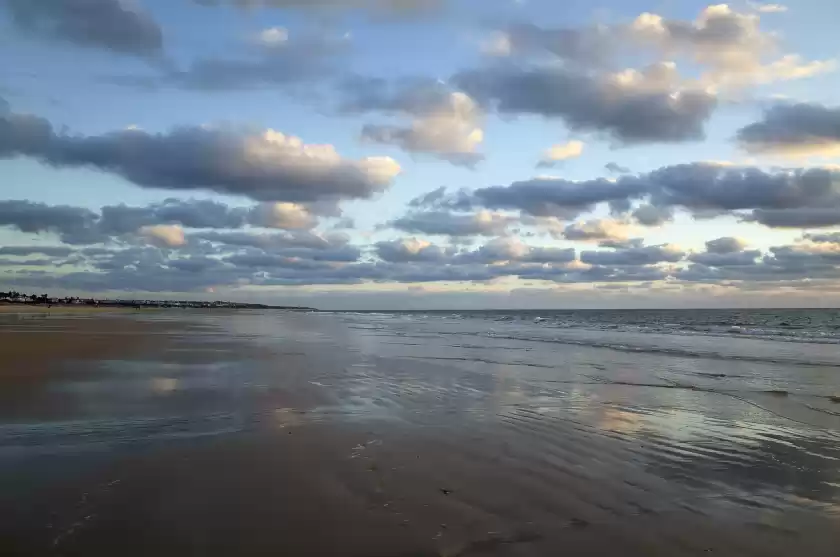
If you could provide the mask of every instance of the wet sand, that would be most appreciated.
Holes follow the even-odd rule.
[[[684,443],[653,434],[649,425],[664,417],[639,411],[599,390],[595,403],[579,404],[583,386],[554,389],[523,376],[516,367],[482,364],[481,370],[385,354],[387,347],[325,317],[260,312],[182,313],[57,316],[31,321],[0,316],[0,391],[0,555],[464,555],[791,555],[834,555],[840,539],[838,500],[823,487],[840,476],[836,462],[807,456],[837,451],[835,429],[795,430],[789,425],[766,426],[759,410],[753,424],[709,420],[679,425]],[[753,425],[749,450],[732,451],[728,443]],[[693,427],[720,438],[717,445],[688,442]]]

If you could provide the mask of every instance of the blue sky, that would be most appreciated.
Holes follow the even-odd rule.
[[[840,16],[840,6],[828,0],[807,0],[789,4],[619,1],[317,0],[192,1],[132,0],[0,0],[3,47],[0,53],[0,156],[0,287],[82,294],[316,302],[331,307],[638,306],[743,305],[836,305],[840,241],[840,117],[833,22]],[[67,248],[51,254],[27,251],[26,246]],[[434,200],[411,202],[443,186],[446,190]]]

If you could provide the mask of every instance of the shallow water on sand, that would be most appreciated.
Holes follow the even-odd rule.
[[[109,343],[123,342],[121,335],[154,340],[142,350],[66,359],[58,352],[49,361],[50,373],[33,383],[16,383],[0,396],[0,511],[11,517],[0,530],[6,551],[19,554],[146,554],[150,551],[257,554],[267,551],[345,555],[447,554],[458,555],[529,555],[568,551],[572,554],[682,554],[783,555],[799,549],[830,556],[840,536],[840,405],[830,397],[840,395],[840,354],[832,344],[736,333],[686,334],[610,322],[563,327],[533,319],[431,314],[316,314],[259,312],[164,312],[79,319],[9,320],[0,321],[0,335],[47,340],[53,335],[104,335]],[[146,522],[147,547],[127,544],[131,521]],[[318,531],[333,532],[329,544]],[[165,525],[152,517],[164,513]]]

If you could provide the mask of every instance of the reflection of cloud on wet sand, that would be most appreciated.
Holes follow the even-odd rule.
[[[598,424],[601,429],[616,432],[627,434],[633,434],[640,430],[643,426],[643,421],[638,414],[611,407],[607,407],[604,411]]]
[[[175,391],[179,388],[179,380],[176,378],[158,377],[151,379],[151,388],[155,393],[162,394],[169,394]]]

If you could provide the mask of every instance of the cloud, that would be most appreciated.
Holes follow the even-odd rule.
[[[404,14],[408,15],[426,12],[440,8],[445,4],[444,0],[192,0],[197,4],[205,6],[211,6],[230,5],[237,8],[246,9],[291,9],[303,11],[324,11],[363,10],[378,13]]]
[[[760,250],[752,250],[748,251],[742,251],[722,253],[705,253],[693,254],[688,257],[690,261],[711,267],[728,267],[749,266],[754,265],[756,261],[761,255]]]
[[[436,235],[465,236],[479,235],[484,236],[496,236],[505,234],[508,228],[516,219],[500,214],[483,210],[470,214],[456,214],[446,211],[411,212],[405,216],[387,223],[390,227],[407,232]]]
[[[822,228],[840,225],[840,207],[804,207],[789,209],[772,210],[756,209],[744,220],[754,221],[771,228]]]
[[[673,220],[673,211],[668,207],[659,207],[649,204],[644,204],[633,210],[632,215],[640,225],[653,227],[662,225]]]
[[[706,252],[702,253],[696,253],[689,255],[688,260],[695,263],[708,267],[729,267],[752,266],[756,264],[756,260],[761,256],[761,251],[757,250],[744,251],[746,244],[743,240],[733,237],[723,237],[706,242]]]
[[[184,232],[180,226],[176,225],[156,225],[152,226],[144,226],[139,231],[140,235],[146,239],[149,243],[159,247],[178,247],[186,244]]]
[[[184,234],[177,225],[160,225],[146,230],[162,247],[135,245],[125,247],[70,249],[16,247],[0,250],[0,264],[9,269],[3,275],[4,284],[22,287],[101,292],[107,291],[198,292],[222,286],[233,289],[243,286],[306,285],[488,281],[504,277],[555,282],[559,284],[634,284],[646,289],[654,282],[667,280],[674,286],[691,283],[721,284],[740,289],[756,289],[758,283],[781,284],[794,288],[812,281],[840,279],[840,253],[834,235],[806,235],[809,243],[772,247],[768,253],[743,249],[743,243],[728,237],[707,242],[707,252],[687,254],[673,245],[643,246],[638,239],[611,243],[616,249],[581,252],[579,261],[573,248],[530,246],[515,238],[499,238],[471,250],[440,246],[412,237],[377,243],[367,257],[343,235],[323,235],[302,231],[267,234],[250,231],[204,231]],[[42,259],[17,260],[37,252],[48,256]],[[57,270],[71,263],[73,271]]]
[[[28,256],[34,254],[41,254],[50,257],[67,257],[73,252],[72,248],[59,246],[0,246],[0,256],[12,256],[19,257]]]
[[[617,46],[616,38],[609,28],[602,26],[595,26],[579,28],[543,28],[533,24],[516,24],[494,33],[493,38],[488,46],[495,46],[496,55],[548,53],[566,62],[588,67],[605,65],[615,53]]]
[[[626,223],[620,221],[609,219],[595,219],[582,222],[578,222],[567,225],[563,231],[563,235],[567,240],[588,242],[591,241],[623,241],[627,239],[630,229]]]
[[[584,148],[584,143],[577,140],[573,140],[563,144],[557,144],[546,150],[541,160],[537,165],[538,168],[545,167],[552,167],[558,162],[581,156]]]
[[[160,202],[141,207],[134,207],[123,204],[106,206],[101,207],[101,216],[96,227],[102,233],[108,235],[117,235],[133,233],[142,227],[162,224],[167,225],[177,224],[189,228],[239,228],[245,225],[249,210],[241,208],[233,208],[223,203],[210,200],[199,200],[195,199],[181,200],[170,198]]]
[[[667,90],[662,87],[660,72],[653,70],[635,73],[632,78],[625,75],[600,75],[563,67],[527,67],[503,66],[464,71],[454,75],[453,82],[480,102],[492,107],[501,114],[529,114],[552,118],[561,118],[568,127],[575,131],[601,132],[620,144],[634,144],[650,142],[677,142],[701,139],[704,135],[704,125],[714,110],[717,100],[713,93],[701,89]]]
[[[93,212],[84,208],[68,206],[55,206],[23,200],[6,200],[0,202],[0,226],[11,226],[23,232],[32,233],[50,232],[60,235],[64,243],[74,243],[78,239],[86,237],[97,219],[97,215]]]
[[[197,232],[189,234],[191,239],[204,240],[227,247],[242,248],[251,247],[270,252],[277,252],[299,248],[315,250],[327,250],[340,247],[345,247],[349,241],[346,235],[339,233],[325,235],[307,231],[297,230],[278,233],[268,233],[245,231],[213,231]]]
[[[801,104],[776,105],[765,112],[762,120],[746,126],[739,130],[737,137],[743,147],[750,153],[763,154],[776,154],[793,157],[822,156],[840,156],[840,108],[830,108],[817,104]]]
[[[317,226],[318,220],[308,207],[293,203],[263,203],[252,209],[249,219],[250,223],[257,226],[288,230],[308,230]]]
[[[513,51],[513,45],[510,36],[507,32],[495,31],[488,37],[480,42],[480,49],[485,55],[502,57],[511,55]]]
[[[483,140],[483,114],[473,99],[463,92],[451,90],[440,83],[427,80],[402,80],[390,86],[385,80],[357,77],[346,80],[341,86],[343,97],[341,111],[353,113],[378,112],[412,118],[408,124],[369,124],[364,126],[361,135],[365,141],[393,145],[407,152],[429,154],[457,165],[472,166],[484,158],[478,150]]]
[[[440,262],[447,259],[452,255],[445,250],[429,242],[416,239],[417,238],[405,238],[391,241],[380,242],[375,245],[377,254],[383,261],[396,263],[407,262]]]
[[[715,254],[728,254],[742,251],[746,245],[744,241],[738,238],[730,237],[723,237],[706,242],[707,252]]]
[[[663,245],[659,246],[652,246],[616,249],[611,251],[582,251],[579,259],[584,263],[603,266],[618,266],[627,265],[636,266],[649,265],[664,262],[678,262],[685,256],[684,252],[675,246],[671,245]]]
[[[287,42],[289,39],[289,34],[287,29],[282,27],[271,27],[262,30],[253,36],[253,41],[257,44],[266,47],[274,47]]]
[[[604,167],[608,172],[618,174],[624,174],[632,172],[629,168],[621,166],[613,162],[609,162]]]
[[[334,38],[324,35],[318,35],[290,38],[285,29],[273,27],[259,32],[253,40],[258,49],[256,55],[248,58],[240,57],[206,57],[195,60],[183,70],[172,70],[148,81],[149,86],[170,86],[188,89],[215,91],[250,89],[292,84],[323,77],[337,70],[337,61],[350,49],[348,38]],[[131,84],[133,80],[129,78],[127,83]]]
[[[161,28],[151,15],[137,7],[135,3],[122,0],[6,0],[2,3],[8,9],[17,28],[32,35],[72,43],[79,46],[104,49],[119,53],[148,58],[161,56],[163,46],[163,36]]]
[[[832,248],[824,249],[816,245],[796,245],[770,247],[769,253],[762,255],[757,250],[722,254],[699,254],[692,256],[692,260],[697,259],[710,264],[694,263],[685,268],[674,273],[675,278],[685,281],[736,284],[741,288],[752,289],[761,288],[760,283],[782,283],[787,282],[792,286],[806,287],[809,283],[823,279],[840,279],[840,251]]]
[[[536,247],[527,245],[515,238],[499,238],[493,240],[473,251],[459,254],[457,260],[464,263],[482,263],[487,264],[503,262],[540,263],[569,263],[575,260],[577,254],[573,248],[558,248]]]
[[[754,13],[740,13],[723,4],[705,7],[694,21],[674,20],[650,13],[641,14],[629,28],[629,36],[640,44],[650,46],[667,56],[686,55],[694,62],[709,69],[701,80],[709,84],[742,86],[783,80],[804,78],[833,69],[833,62],[828,60],[808,62],[793,53],[766,63],[767,57],[773,54],[778,42],[776,35],[760,30],[760,17]]]
[[[748,1],[747,3],[750,8],[759,12],[764,13],[784,13],[788,11],[788,7],[784,5],[773,3],[768,4],[757,2],[752,2]]]
[[[599,179],[577,182],[560,179],[537,178],[531,180],[515,182],[508,186],[492,186],[478,189],[468,194],[464,193],[455,200],[455,204],[481,206],[491,209],[521,210],[533,216],[542,217],[574,218],[579,214],[592,211],[597,203],[615,200],[621,200],[643,196],[649,192],[651,186],[643,180],[633,178],[621,179],[615,182],[604,179]]]
[[[399,165],[389,157],[370,157],[358,160],[343,159],[331,145],[306,145],[301,139],[272,130],[258,131],[206,126],[184,126],[167,133],[152,134],[138,129],[127,129],[94,136],[74,136],[55,132],[45,118],[8,112],[0,114],[0,158],[26,156],[56,167],[91,167],[120,176],[142,187],[189,191],[208,190],[218,193],[244,196],[261,201],[310,202],[325,199],[351,199],[368,198],[386,189],[400,170]]]
[[[823,243],[840,244],[840,232],[830,232],[832,233],[812,234],[805,234],[804,237],[806,239],[816,243]]]
[[[218,201],[191,199],[182,200],[171,198],[144,206],[111,205],[103,206],[98,213],[81,207],[53,206],[25,201],[0,201],[0,226],[11,226],[25,232],[58,234],[62,242],[73,244],[119,243],[133,241],[137,236],[146,237],[144,230],[165,230],[169,227],[200,229],[229,229],[242,229],[248,225],[294,231],[289,237],[307,238],[311,246],[324,240],[315,233],[303,233],[318,225],[318,214],[329,213],[333,209],[328,205],[302,205],[291,203],[264,203],[249,207],[232,207]],[[331,238],[344,238],[339,234],[333,234]]]
[[[691,209],[737,210],[742,209],[787,209],[803,207],[823,207],[840,203],[840,193],[837,173],[823,169],[798,169],[767,172],[757,168],[726,166],[707,163],[695,163],[667,167],[651,172],[644,177],[653,188],[655,205],[681,206]]]
[[[661,60],[653,66],[663,70],[674,58],[699,65],[702,71],[698,84],[714,87],[739,87],[768,83],[775,81],[806,78],[835,69],[834,60],[808,61],[795,54],[786,54],[774,59],[779,42],[776,34],[761,29],[759,13],[780,12],[783,7],[779,5],[754,5],[754,11],[747,13],[739,12],[724,4],[706,6],[694,20],[668,18],[655,13],[643,12],[631,22],[575,28],[546,28],[530,24],[514,25],[495,31],[488,44],[500,55],[541,60],[548,58],[565,66],[588,71],[613,67],[627,54],[644,59],[651,52]],[[626,76],[640,73],[631,69],[620,73]],[[680,80],[673,74],[672,85]]]
[[[518,210],[531,217],[552,217],[569,220],[594,210],[600,204],[605,203],[616,209],[618,215],[631,210],[635,202],[643,202],[632,214],[640,224],[654,226],[670,219],[674,210],[683,209],[702,219],[729,214],[771,226],[827,226],[836,219],[840,202],[840,172],[828,168],[782,169],[767,171],[758,168],[723,165],[712,163],[691,163],[664,167],[647,173],[621,176],[613,180],[601,178],[581,181],[573,181],[557,178],[537,178],[512,184],[451,192],[440,188],[412,201],[410,206],[465,211],[483,208],[494,210]]]

